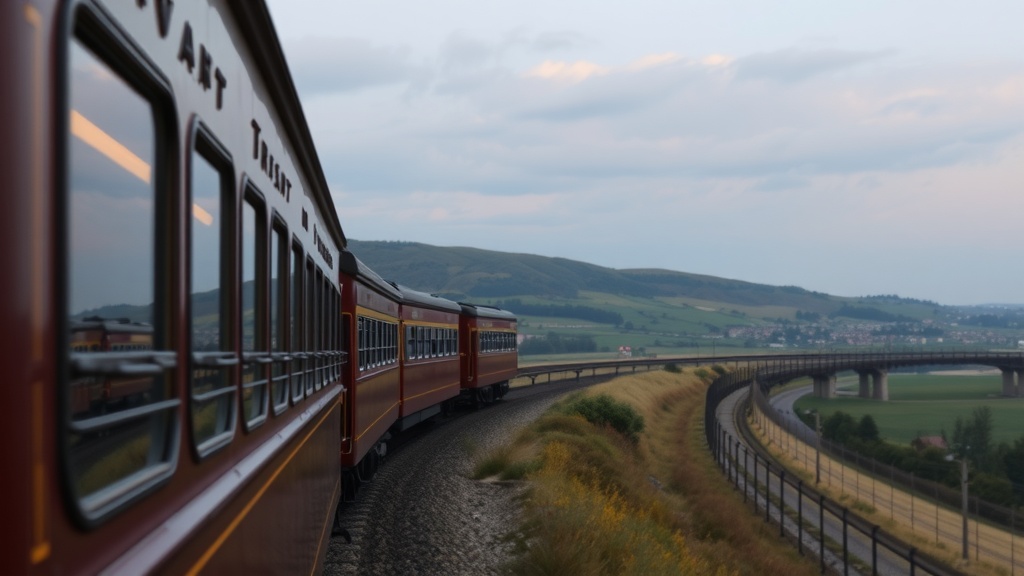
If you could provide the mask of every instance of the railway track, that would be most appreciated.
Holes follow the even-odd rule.
[[[788,538],[797,542],[802,552],[819,556],[823,571],[839,574],[863,574],[900,575],[908,573],[907,562],[886,550],[873,549],[871,540],[858,532],[845,530],[842,520],[830,514],[823,514],[820,503],[799,494],[799,489],[786,484],[780,493],[783,501],[782,528]],[[780,523],[778,477],[773,478],[765,464],[779,470],[784,469],[756,440],[746,423],[745,412],[748,391],[744,388],[727,397],[718,407],[719,420],[724,431],[735,440],[734,453],[743,452],[752,456],[728,462],[726,473],[731,477],[740,476],[739,489],[761,509],[765,508],[765,485],[773,502],[767,509],[765,520]],[[758,468],[748,465],[755,453],[762,463]],[[823,539],[829,544],[822,548]],[[820,530],[824,522],[824,535]]]
[[[361,489],[355,502],[342,511],[338,521],[351,535],[351,543],[340,537],[333,538],[327,555],[324,576],[418,574],[476,575],[498,574],[501,564],[508,559],[514,544],[508,536],[519,526],[517,497],[521,492],[521,485],[510,483],[491,483],[469,479],[475,453],[496,447],[532,421],[564,394],[609,379],[600,377],[568,380],[513,389],[503,400],[480,410],[468,410],[438,421],[402,438],[390,453],[375,478]]]
[[[805,484],[798,475],[789,473],[763,449],[746,427],[745,410],[751,379],[755,377],[753,369],[743,373],[727,375],[709,389],[705,418],[709,445],[726,477],[744,496],[744,501],[751,501],[757,514],[778,526],[780,535],[792,538],[802,554],[809,552],[819,556],[823,573],[830,569],[839,573],[912,574],[959,575],[959,571],[922,553],[848,510],[842,503],[831,500]],[[807,536],[811,536],[814,545],[808,548]]]

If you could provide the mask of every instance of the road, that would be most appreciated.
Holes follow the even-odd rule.
[[[847,552],[851,561],[848,571],[843,571],[842,543],[844,539],[842,520],[829,513],[822,514],[818,502],[806,495],[800,497],[796,489],[787,483],[783,492],[784,504],[794,512],[785,518],[785,530],[795,539],[799,533],[803,547],[817,554],[820,549],[820,520],[824,517],[826,538],[838,544],[839,548],[837,553],[825,548],[825,563],[838,573],[859,574],[852,564],[854,558],[859,559],[858,564],[865,567],[864,573],[871,574],[872,546],[870,539],[851,529],[846,533]],[[747,445],[739,433],[735,420],[739,404],[749,392],[743,389],[723,400],[716,411],[724,430],[732,437],[732,442],[740,442],[739,457],[736,464],[739,468],[741,491],[746,491],[749,498],[757,498],[763,508],[765,485],[767,476],[763,462],[755,469],[753,457],[747,458],[742,456],[744,446],[752,454],[752,447]],[[880,548],[877,553],[878,559],[877,573],[884,575],[901,575],[909,573],[908,562]],[[778,476],[772,476],[771,492],[773,497],[778,497]],[[773,503],[770,515],[777,523],[779,515],[777,503]],[[798,510],[802,512],[802,521],[792,518]],[[730,467],[727,472],[732,478],[737,472]],[[754,478],[756,472],[756,480],[747,485],[745,478]]]

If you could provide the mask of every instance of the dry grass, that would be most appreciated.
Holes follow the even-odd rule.
[[[957,542],[938,542],[929,530],[912,530],[910,526],[902,522],[893,520],[887,505],[881,511],[870,502],[857,499],[854,495],[858,481],[847,479],[848,486],[844,489],[838,484],[838,478],[823,472],[823,481],[814,488],[825,494],[828,498],[847,505],[860,516],[877,525],[903,541],[967,574],[974,576],[1004,576],[1010,573],[1007,567],[995,566],[988,562],[973,560],[966,562],[960,558],[960,548]],[[771,440],[753,419],[749,424],[761,444],[788,470],[797,474],[812,485],[815,477],[813,465],[813,448],[799,443],[799,449],[810,453],[810,457],[794,458],[792,448],[792,439],[787,440],[787,449],[782,449],[777,442]],[[899,490],[892,491],[897,504],[904,510],[913,508],[909,495]],[[959,514],[955,511],[940,510],[937,514],[952,516],[954,526],[959,520]],[[830,471],[833,466],[829,464],[829,456],[822,454],[822,469]],[[919,504],[917,508],[935,508],[931,503]],[[858,473],[851,471],[843,476],[852,478]],[[836,469],[842,465],[837,463]]]
[[[518,558],[507,568],[510,574],[632,574],[648,576],[663,574],[775,574],[793,576],[816,574],[816,562],[800,558],[795,549],[754,517],[720,473],[703,442],[702,420],[706,381],[687,369],[681,374],[654,372],[625,376],[591,389],[586,394],[604,394],[633,407],[643,418],[646,425],[635,445],[609,428],[597,428],[579,417],[567,416],[554,410],[540,418],[509,445],[480,460],[477,476],[498,475],[509,469],[524,470],[531,487],[525,506],[526,524]]]

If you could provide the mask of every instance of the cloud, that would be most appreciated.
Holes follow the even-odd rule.
[[[609,69],[593,63],[585,61],[579,61],[572,63],[546,61],[525,73],[524,76],[578,83],[591,77],[608,74]]]
[[[672,52],[647,55],[631,63],[627,68],[634,70],[641,70],[655,67],[680,61],[682,58],[681,56]]]
[[[792,48],[771,52],[761,52],[737,59],[735,64],[737,79],[763,79],[787,83],[798,82],[817,76],[850,68],[861,64],[893,55],[894,51],[888,50],[861,52],[832,49],[804,50]]]

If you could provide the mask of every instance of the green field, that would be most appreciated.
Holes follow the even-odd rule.
[[[842,376],[838,382],[839,397],[832,399],[823,399],[804,396],[794,404],[796,411],[819,410],[823,418],[837,411],[843,411],[858,419],[868,413],[874,418],[883,439],[894,444],[907,445],[916,437],[924,435],[938,435],[945,431],[948,438],[952,435],[957,417],[969,420],[974,409],[985,405],[991,408],[993,416],[993,441],[1011,443],[1024,433],[1024,398],[1001,398],[1002,382],[999,373],[985,374],[974,373],[969,375],[905,374],[890,374],[888,379],[890,401],[884,402],[856,397],[858,390],[857,376]]]

